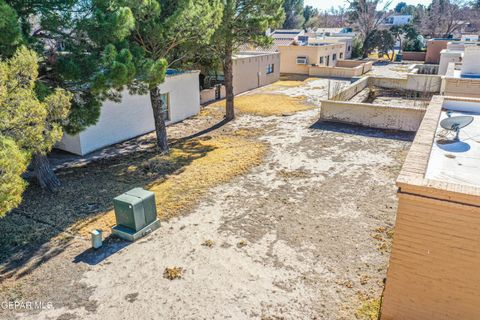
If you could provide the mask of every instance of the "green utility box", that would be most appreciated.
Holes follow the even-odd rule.
[[[154,193],[140,188],[135,188],[113,199],[115,213],[117,225],[112,228],[112,233],[128,241],[134,241],[159,228],[160,223],[157,217],[155,197]]]

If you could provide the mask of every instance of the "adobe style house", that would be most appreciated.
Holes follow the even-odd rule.
[[[279,80],[281,68],[280,55],[279,53],[238,52],[235,56],[233,62],[233,81],[234,93],[237,94],[247,91],[273,83]]]
[[[369,71],[372,67],[372,62],[357,60],[345,60],[345,50],[346,44],[342,42],[335,42],[331,43],[325,42],[310,42],[307,44],[301,45],[279,46],[281,60],[281,64],[280,72],[287,74],[298,74],[321,77],[348,78],[357,77]]]
[[[266,52],[253,51],[249,52],[240,52],[236,54],[233,59],[233,87],[235,95],[257,88],[276,82],[280,79],[280,54],[277,52]],[[201,104],[205,104],[217,100],[225,98],[225,87],[220,85],[209,89],[205,89],[200,92],[200,96]],[[219,69],[220,78],[220,82],[223,83],[223,71]]]
[[[294,74],[309,74],[309,68],[311,65],[334,66],[338,63],[336,61],[345,59],[344,54],[345,50],[344,48],[345,44],[341,43],[315,43],[315,44],[281,46],[279,46],[281,61],[281,73]]]
[[[126,89],[123,93],[121,102],[106,101],[101,108],[101,114],[98,123],[75,135],[65,134],[62,140],[55,147],[78,155],[84,155],[100,149],[153,131],[155,128],[152,108],[149,95],[130,95]],[[199,71],[177,72],[169,69],[165,81],[160,86],[165,106],[164,117],[167,125],[178,122],[195,115],[200,111],[199,80]]]

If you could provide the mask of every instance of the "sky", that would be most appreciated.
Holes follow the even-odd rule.
[[[348,6],[347,1],[343,0],[304,0],[304,4],[306,5],[310,5],[317,8],[324,10],[331,8],[332,6],[336,7],[341,6]],[[431,3],[431,0],[403,0],[405,3],[414,5],[421,4],[427,5],[427,4]],[[393,0],[391,5],[389,7],[394,8],[397,3],[402,1],[402,0],[398,0]]]

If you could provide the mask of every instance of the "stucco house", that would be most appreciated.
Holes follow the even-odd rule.
[[[279,53],[269,53],[247,52],[239,52],[234,56],[233,63],[233,80],[234,94],[238,94],[247,91],[273,83],[279,80],[281,68],[280,55]]]
[[[62,140],[57,144],[55,148],[79,155],[84,155],[113,144],[117,143],[151,132],[155,129],[152,109],[149,95],[131,95],[125,90],[122,95],[122,101],[119,103],[107,101],[102,105],[100,118],[97,123],[78,134],[72,135],[65,134]],[[195,115],[200,111],[199,78],[199,71],[178,72],[169,70],[164,83],[160,85],[165,105],[164,117],[167,125],[178,122]]]
[[[280,54],[277,52],[266,52],[253,51],[249,52],[238,52],[233,58],[233,87],[235,95],[276,82],[280,79]],[[222,85],[213,88],[202,90],[200,94],[202,104],[225,98],[225,87]],[[223,82],[223,71],[219,69],[219,82]]]
[[[411,22],[412,20],[412,15],[395,15],[385,18],[382,24],[382,26],[386,27],[397,26],[405,25]]]
[[[338,60],[342,60],[345,59],[345,43],[331,43],[319,42],[305,45],[299,45],[279,46],[280,56],[280,73],[299,74],[309,74],[309,66],[313,65],[332,66],[332,67],[336,65]]]

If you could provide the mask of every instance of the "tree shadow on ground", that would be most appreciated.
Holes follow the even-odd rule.
[[[319,120],[309,127],[310,129],[327,131],[368,137],[385,139],[389,139],[405,141],[413,141],[415,136],[415,132],[409,132],[396,130],[382,129],[371,128],[357,125]]]
[[[12,276],[22,276],[32,271],[45,262],[66,250],[73,239],[80,236],[78,232],[82,226],[82,222],[101,217],[107,212],[113,209],[112,199],[117,196],[135,187],[143,187],[155,182],[160,183],[170,176],[178,174],[194,160],[205,156],[216,148],[200,143],[208,137],[187,140],[183,139],[172,144],[172,152],[168,155],[162,155],[154,148],[112,158],[96,161],[87,165],[63,169],[57,172],[64,185],[57,193],[47,193],[32,181],[24,194],[22,204],[0,220],[0,279]],[[88,251],[84,256],[77,257],[77,261],[96,263]],[[105,253],[113,254],[118,246],[107,242]]]

